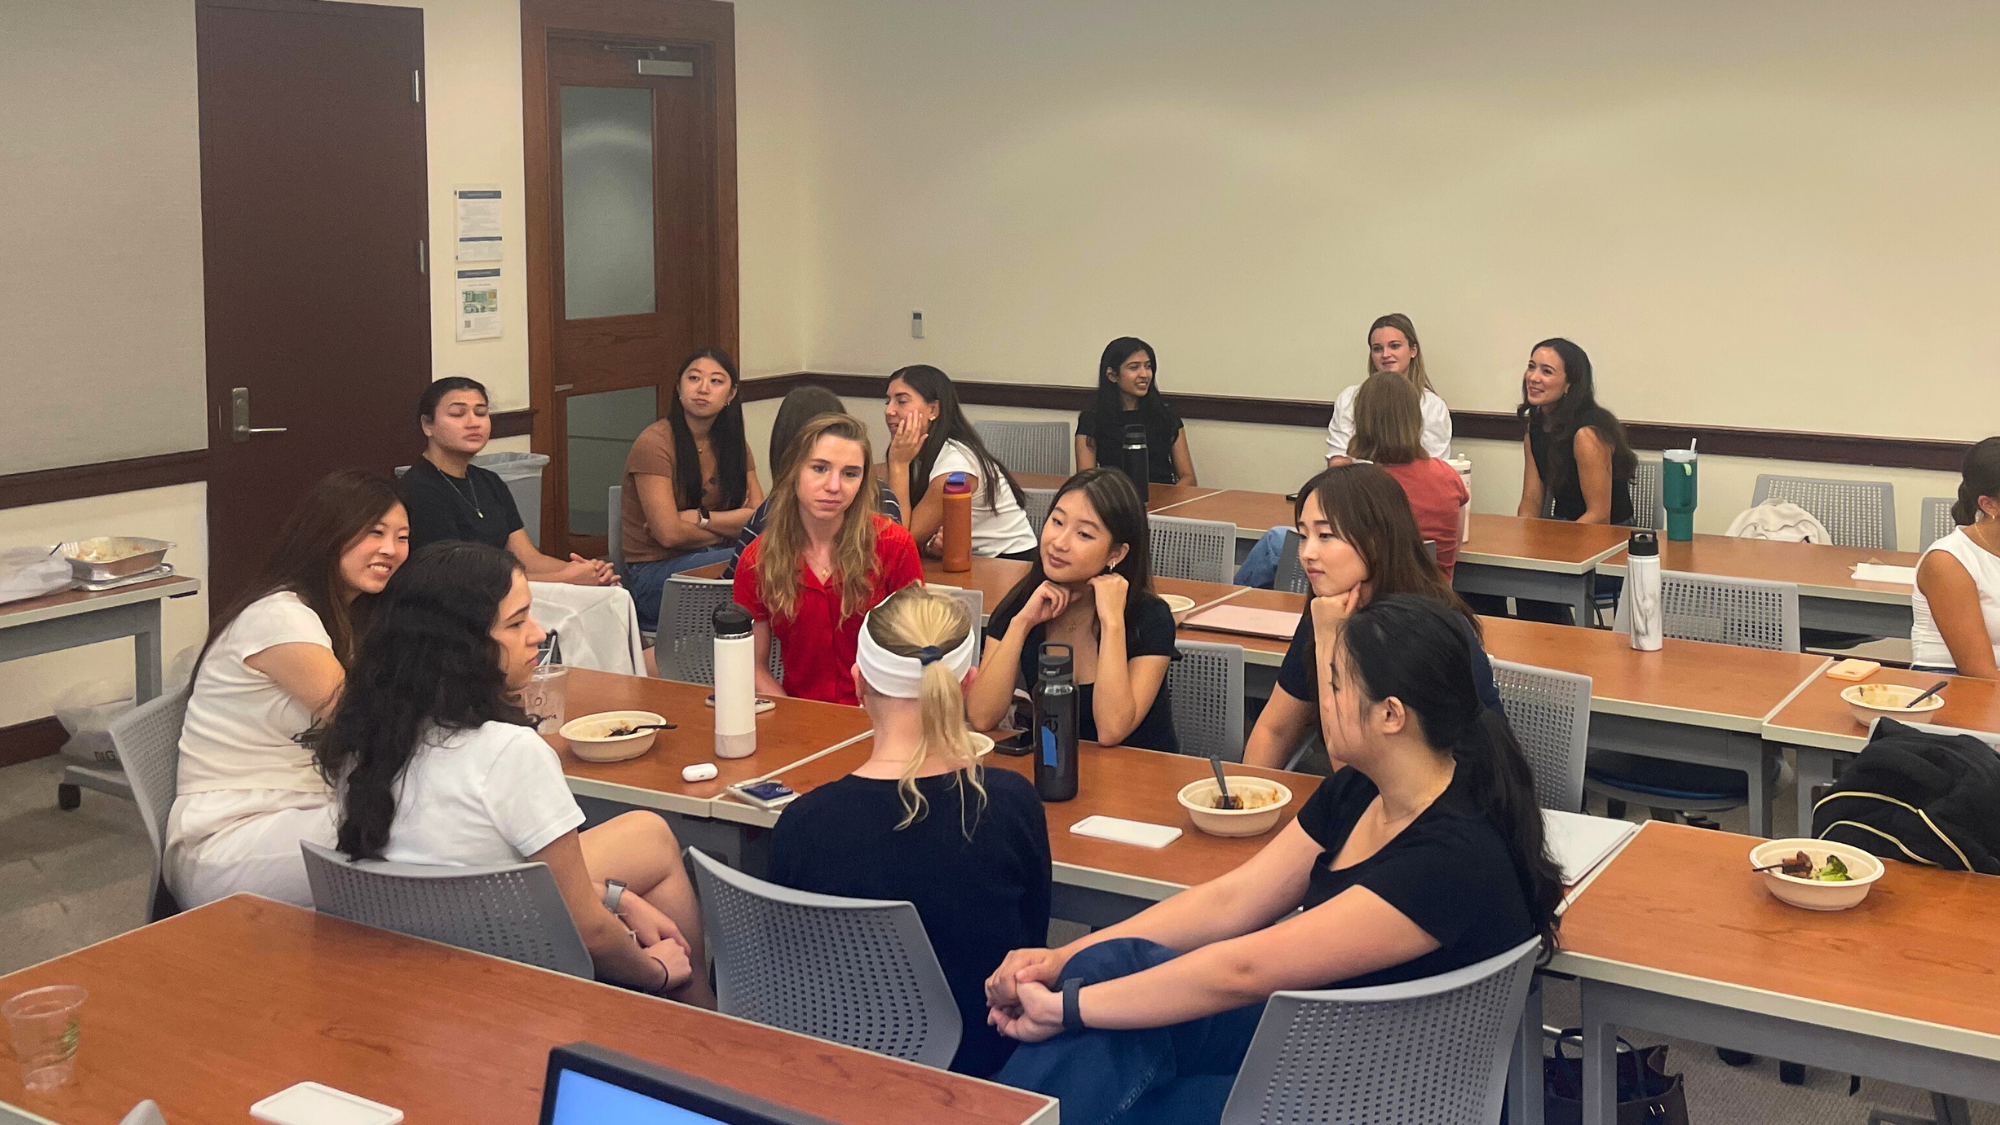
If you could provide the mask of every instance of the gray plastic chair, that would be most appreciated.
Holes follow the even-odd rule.
[[[1172,717],[1181,753],[1240,763],[1244,749],[1244,652],[1240,645],[1178,640],[1179,658],[1170,664],[1163,689],[1169,692]]]
[[[1149,522],[1152,575],[1159,577],[1171,577],[1227,584],[1234,573],[1236,526],[1228,521],[1199,520],[1152,515]]]
[[[1490,661],[1507,719],[1530,764],[1540,807],[1582,813],[1592,680],[1586,676],[1495,659]]]
[[[1307,577],[1299,557],[1301,538],[1295,530],[1287,529],[1284,533],[1284,537],[1272,587],[1277,591],[1304,594],[1310,593]]]
[[[593,962],[547,866],[538,862],[486,867],[457,867],[349,860],[342,854],[309,841],[300,842],[316,911],[360,924],[448,944],[588,979],[594,979]]]
[[[953,596],[962,602],[970,615],[970,622],[976,632],[984,624],[983,590],[960,588],[952,592]],[[774,648],[776,643],[774,638]]]
[[[1789,652],[1801,652],[1798,593],[1796,584],[1662,571],[1663,635],[1670,638],[1702,641]],[[1629,633],[1631,583],[1627,581],[1621,594],[1612,630]]]
[[[1665,527],[1665,513],[1662,488],[1662,462],[1657,460],[1642,460],[1637,463],[1635,474],[1629,484],[1635,528],[1662,532]]]
[[[156,697],[116,718],[109,727],[109,736],[137,804],[153,853],[153,879],[146,920],[155,921],[178,913],[180,909],[164,882],[163,859],[165,829],[177,792],[178,744],[191,691],[190,687]]]
[[[1750,503],[1753,508],[1769,500],[1793,503],[1813,515],[1827,529],[1836,545],[1894,551],[1897,543],[1893,483],[1884,482],[1795,477],[1775,474],[1758,474]]]
[[[1949,497],[1928,497],[1921,500],[1920,531],[1920,552],[1926,550],[1938,539],[1955,531],[1958,526],[1951,512],[1956,499]]]
[[[1026,503],[1024,508],[1032,531],[1038,536],[1049,515],[1057,494],[1056,489],[1027,488],[1022,489]]]
[[[707,938],[714,962],[719,1010],[730,1015],[939,1068],[950,1065],[963,1031],[960,1013],[913,903],[856,899],[792,890],[737,872],[695,848],[685,854],[699,889]]]
[[[732,601],[733,581],[728,579],[694,577],[675,573],[664,583],[655,653],[660,678],[692,683],[713,684],[713,612]],[[768,667],[773,677],[781,681],[784,674],[780,641],[772,637]]]
[[[1272,994],[1220,1118],[1223,1125],[1301,1125],[1324,1122],[1366,1122],[1370,1125],[1491,1125],[1500,1119],[1511,1050],[1524,1008],[1540,942],[1532,941],[1457,971],[1390,986]]]
[[[975,422],[974,427],[989,450],[1000,463],[1013,473],[1037,473],[1068,477],[1071,473],[1073,447],[1069,423],[1060,422],[1023,422],[989,420]]]

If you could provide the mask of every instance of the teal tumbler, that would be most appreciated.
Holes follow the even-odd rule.
[[[1698,466],[1694,450],[1669,449],[1663,452],[1662,497],[1667,519],[1666,536],[1669,541],[1690,541],[1693,533],[1692,521],[1698,498]]]

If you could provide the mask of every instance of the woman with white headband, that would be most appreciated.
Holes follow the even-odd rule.
[[[1029,780],[1009,769],[983,770],[966,729],[963,686],[975,676],[981,637],[962,601],[910,585],[894,593],[868,614],[859,636],[853,682],[875,730],[869,759],[847,777],[807,792],[787,807],[773,835],[770,877],[780,884],[809,892],[914,903],[961,1013],[965,1030],[950,1069],[984,1077],[998,1070],[1014,1046],[988,1025],[984,981],[1011,949],[1045,943],[1051,903],[1051,860],[1043,805]]]

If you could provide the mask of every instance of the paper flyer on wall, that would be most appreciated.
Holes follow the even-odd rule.
[[[461,341],[499,338],[502,333],[499,304],[500,268],[458,270],[456,276],[456,340]]]
[[[501,190],[496,187],[463,187],[454,189],[456,239],[455,260],[463,262],[478,261],[500,261],[503,256],[501,220]]]

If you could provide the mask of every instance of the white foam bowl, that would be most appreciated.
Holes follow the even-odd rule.
[[[1873,883],[1884,874],[1885,865],[1878,857],[1850,845],[1818,839],[1792,838],[1764,842],[1750,849],[1750,858],[1753,868],[1779,862],[1799,852],[1804,852],[1818,869],[1831,854],[1839,856],[1853,877],[1848,881],[1829,882],[1787,875],[1776,869],[1758,872],[1773,896],[1788,904],[1805,909],[1821,911],[1836,911],[1851,908],[1866,898]]]
[[[994,749],[995,742],[990,736],[976,731],[968,731],[968,736],[973,744],[975,760],[982,758]]]
[[[1849,706],[1854,719],[1863,726],[1869,726],[1878,717],[1923,721],[1922,717],[1944,706],[1943,690],[1911,708],[1905,705],[1923,692],[1924,688],[1892,684],[1854,684],[1842,690],[1840,696]],[[1863,702],[1866,697],[1887,701],[1877,703]]]
[[[1243,837],[1259,835],[1274,827],[1283,811],[1291,802],[1292,794],[1288,787],[1275,781],[1249,776],[1229,777],[1230,793],[1247,795],[1251,791],[1275,792],[1277,800],[1249,809],[1218,809],[1213,806],[1220,789],[1212,777],[1199,779],[1181,788],[1177,794],[1178,803],[1188,811],[1197,828],[1207,834],[1224,837]]]
[[[651,749],[658,732],[654,730],[641,731],[628,735],[614,736],[608,733],[621,727],[663,723],[663,716],[648,711],[628,710],[597,713],[570,720],[560,728],[559,733],[568,740],[571,751],[580,759],[595,762],[617,762],[637,757]]]
[[[1160,596],[1167,605],[1177,625],[1184,622],[1185,617],[1192,612],[1195,607],[1195,603],[1193,599],[1183,595],[1166,594]]]

